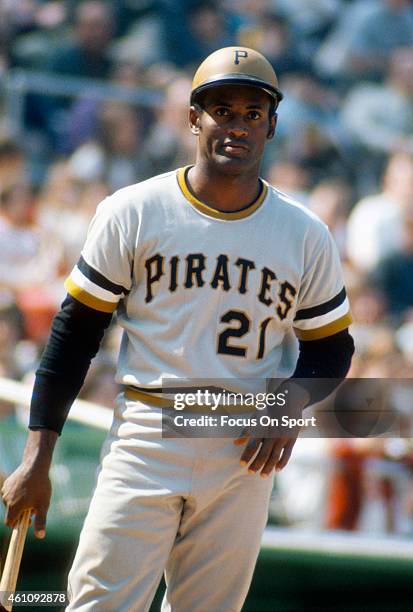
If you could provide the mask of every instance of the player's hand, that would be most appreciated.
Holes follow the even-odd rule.
[[[28,435],[21,465],[5,480],[1,489],[1,496],[6,507],[5,524],[11,527],[15,527],[20,517],[24,511],[30,509],[35,517],[34,522],[34,532],[36,537],[41,539],[45,537],[46,518],[51,496],[51,483],[49,477],[49,472],[53,451],[58,435],[55,431],[44,429],[30,430]]]
[[[296,441],[300,431],[299,427],[290,428],[261,425],[257,427],[245,428],[240,435],[234,442],[235,446],[247,444],[240,458],[241,465],[248,466],[249,473],[259,473],[264,478],[269,476],[273,470],[280,471],[286,466],[290,458]],[[303,409],[308,405],[309,393],[290,380],[282,386],[288,387],[288,400],[285,412],[286,416],[296,419],[301,417]],[[274,411],[267,408],[257,415],[258,420],[263,416],[273,417],[277,416]]]
[[[280,471],[286,466],[291,456],[299,431],[292,432],[287,436],[275,437],[269,426],[264,431],[260,431],[259,435],[254,435],[248,430],[244,430],[239,437],[233,443],[239,446],[248,443],[241,456],[240,460],[241,464],[248,467],[248,472],[252,474],[259,472],[262,478],[269,477],[273,470]]]
[[[45,538],[46,520],[47,512],[50,504],[51,492],[51,485],[49,476],[47,471],[41,471],[34,465],[29,467],[23,462],[5,481],[1,489],[1,496],[6,508],[5,524],[12,528],[16,526],[18,521],[24,510],[30,509],[34,517],[34,532],[36,537],[40,539]]]

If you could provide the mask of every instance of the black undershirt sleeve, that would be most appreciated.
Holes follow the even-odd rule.
[[[101,312],[80,303],[68,294],[58,314],[54,318],[49,339],[42,356],[36,376],[31,402],[29,429],[45,428],[53,430],[60,434],[71,406],[82,386],[92,359],[96,355],[105,331],[111,322],[112,314]]]
[[[350,368],[352,356],[354,352],[354,341],[348,330],[347,329],[323,339],[308,341],[299,341],[299,355],[295,370],[292,376],[293,379],[301,379],[296,382],[310,393],[310,404],[323,400],[335,390],[345,377]]]

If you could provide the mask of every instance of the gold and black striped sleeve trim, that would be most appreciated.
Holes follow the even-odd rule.
[[[89,293],[85,290],[75,284],[70,276],[65,282],[64,286],[69,295],[81,303],[92,308],[101,312],[109,313],[113,313],[116,309],[118,304],[117,302],[109,302],[96,297]]]
[[[126,288],[109,280],[94,268],[88,264],[85,260],[82,255],[81,255],[77,264],[77,267],[84,276],[96,285],[103,289],[112,293],[115,295],[124,295],[130,292]]]
[[[306,320],[321,316],[326,314],[339,307],[346,299],[346,291],[344,287],[343,287],[340,292],[331,299],[326,302],[317,306],[297,310],[294,321],[299,321]]]
[[[350,311],[343,316],[323,326],[317,328],[304,330],[296,327],[295,326],[294,331],[298,339],[303,341],[310,340],[316,340],[329,337],[349,327],[353,321]]]
[[[72,297],[81,303],[96,310],[107,313],[111,313],[115,311],[119,300],[129,293],[126,288],[109,280],[97,270],[88,264],[82,255],[77,264],[72,271],[70,276],[65,283],[65,288]]]

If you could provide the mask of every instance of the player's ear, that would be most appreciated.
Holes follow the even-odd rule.
[[[191,131],[194,135],[198,135],[199,133],[200,117],[202,111],[199,106],[200,105],[194,104],[196,105],[191,105],[189,111],[189,124]]]
[[[269,129],[267,135],[267,139],[272,139],[274,136],[277,122],[278,116],[276,112],[274,112],[271,117],[269,124],[270,122]]]

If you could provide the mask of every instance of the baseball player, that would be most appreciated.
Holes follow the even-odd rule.
[[[189,113],[189,126],[198,143],[195,164],[125,188],[104,200],[98,207],[79,260],[66,283],[67,296],[53,322],[51,334],[36,375],[27,444],[21,465],[6,481],[1,492],[7,508],[6,524],[13,526],[24,508],[33,508],[35,535],[43,538],[50,495],[49,471],[53,447],[114,311],[123,330],[116,380],[124,387],[116,405],[112,427],[104,445],[98,479],[69,578],[69,611],[147,611],[164,571],[167,586],[162,611],[240,611],[250,585],[266,521],[274,471],[287,465],[295,440],[288,437],[256,437],[249,428],[235,440],[219,437],[162,437],[162,386],[165,380],[227,379],[244,392],[247,379],[263,380],[277,376],[284,335],[293,328],[299,340],[300,352],[293,378],[288,381],[290,394],[299,410],[324,395],[301,378],[345,378],[354,348],[348,329],[351,320],[337,252],[326,226],[317,217],[258,177],[265,144],[274,136],[281,94],[273,68],[262,55],[249,48],[231,47],[215,51],[201,65],[194,76]]]

